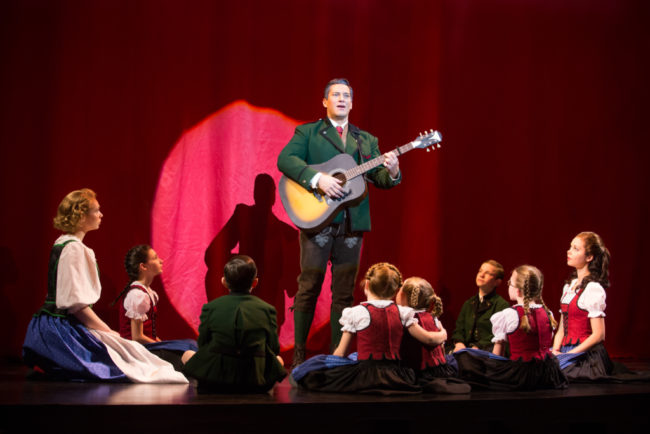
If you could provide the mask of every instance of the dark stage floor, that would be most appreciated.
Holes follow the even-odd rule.
[[[650,383],[632,384],[578,384],[559,391],[513,392],[474,391],[466,395],[429,395],[392,397],[314,393],[292,388],[286,379],[270,395],[198,395],[193,385],[96,384],[37,381],[26,379],[27,369],[17,364],[5,364],[0,367],[0,433],[41,431],[94,432],[177,432],[181,433],[210,432],[218,433],[241,432],[370,433],[432,433],[438,431],[496,433],[580,433],[647,433],[650,426]],[[649,364],[644,362],[623,361],[634,370],[648,370]]]

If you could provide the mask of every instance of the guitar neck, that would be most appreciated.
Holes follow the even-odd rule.
[[[349,180],[361,175],[370,170],[383,164],[384,160],[384,153],[382,155],[346,171],[344,173],[345,178]],[[402,146],[398,147],[394,150],[398,156],[403,154],[413,149],[414,149],[413,141]]]

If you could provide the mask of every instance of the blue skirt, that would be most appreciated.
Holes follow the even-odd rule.
[[[189,350],[194,351],[198,351],[198,347],[196,341],[192,339],[182,339],[180,340],[169,340],[158,342],[150,343],[144,345],[148,350],[154,352],[157,350],[161,350],[174,351],[183,353]]]
[[[104,344],[94,336],[74,317],[56,317],[43,314],[35,317],[29,323],[23,347],[23,360],[29,367],[41,369],[45,374],[54,379],[70,381],[96,381],[125,382],[129,381],[123,372],[113,362]]]

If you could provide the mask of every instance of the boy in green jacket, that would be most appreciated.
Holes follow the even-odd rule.
[[[183,370],[185,374],[198,380],[199,392],[218,392],[251,393],[267,392],[286,376],[282,360],[279,354],[280,348],[277,330],[276,309],[272,306],[249,292],[258,284],[257,268],[252,258],[244,255],[234,256],[225,266],[222,284],[229,290],[229,294],[213,300],[203,306],[199,324],[198,351],[185,365]]]
[[[491,352],[494,345],[491,341],[493,337],[492,326],[490,319],[492,315],[511,306],[506,300],[496,293],[496,289],[500,284],[504,276],[504,267],[495,260],[487,260],[481,266],[476,277],[476,284],[479,292],[466,301],[463,305],[456,322],[456,328],[451,339],[454,346],[453,351],[457,351],[464,348],[470,348],[479,349]]]

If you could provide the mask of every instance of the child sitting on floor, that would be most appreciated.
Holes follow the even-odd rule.
[[[444,348],[444,343],[434,346],[423,345],[409,334],[404,334],[400,349],[400,354],[403,361],[415,371],[418,383],[422,386],[424,391],[440,393],[469,393],[471,389],[469,385],[458,379],[456,370],[447,363]],[[438,318],[443,312],[442,300],[435,293],[429,282],[419,277],[407,278],[396,296],[396,304],[413,308],[419,325],[425,330],[437,333],[443,333],[446,338],[446,332]]]
[[[124,338],[133,340],[142,344],[150,351],[173,365],[175,369],[180,371],[184,362],[192,356],[198,348],[195,340],[191,339],[162,341],[157,332],[157,308],[159,296],[151,287],[154,278],[163,271],[163,261],[149,245],[143,244],[131,248],[127,253],[125,259],[125,268],[130,281],[112,304],[116,304],[124,296],[124,301],[120,305],[120,335]]]
[[[451,337],[454,352],[466,348],[471,348],[492,351],[493,345],[491,341],[493,337],[491,327],[490,319],[492,315],[508,307],[508,302],[497,293],[496,289],[501,283],[504,276],[504,267],[495,260],[486,260],[480,267],[475,279],[475,283],[478,288],[478,293],[468,299],[463,305],[456,321],[456,327]]]
[[[224,392],[255,393],[268,391],[286,376],[281,357],[278,355],[280,348],[278,336],[276,311],[274,307],[250,293],[258,283],[256,263],[249,256],[237,255],[225,265],[222,283],[231,293],[211,301],[203,306],[199,325],[198,351],[184,366],[184,373],[197,379],[199,392]]]

